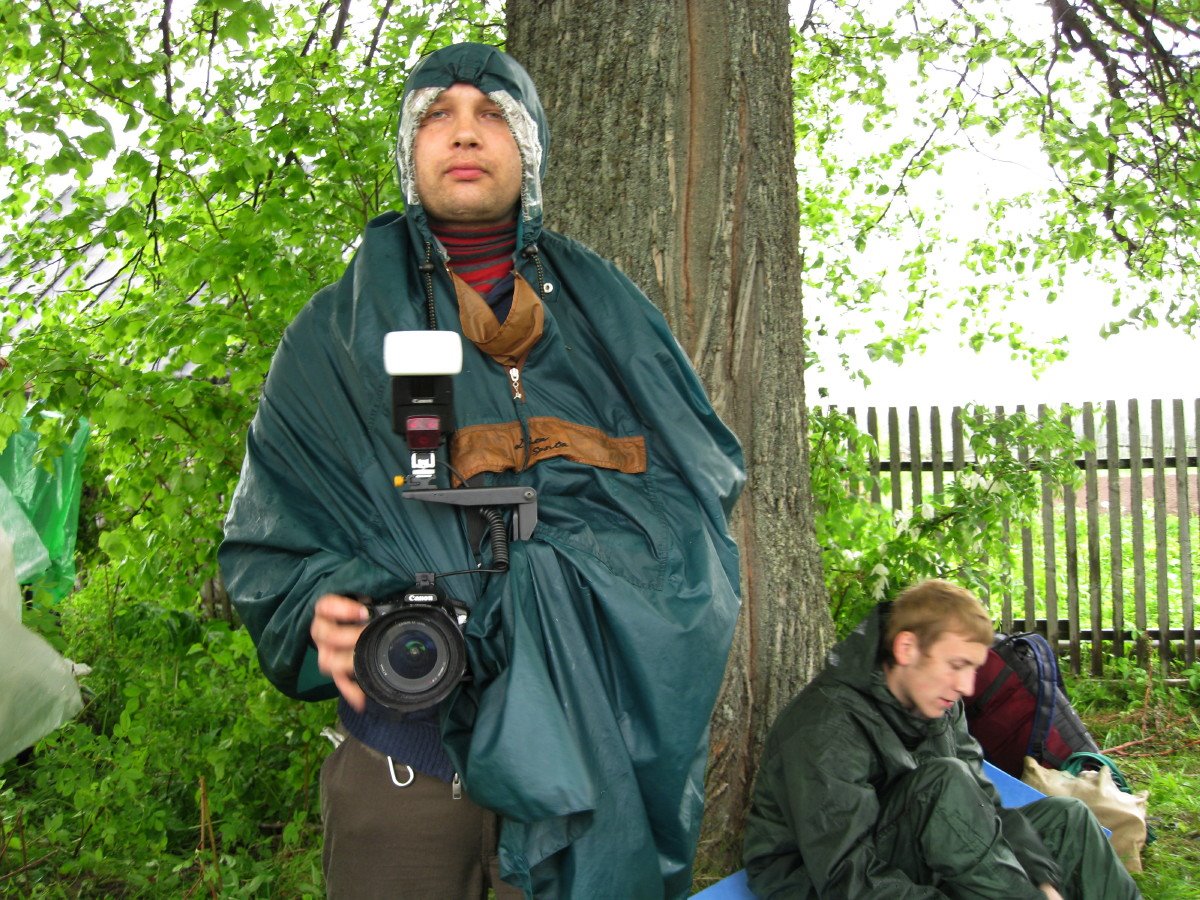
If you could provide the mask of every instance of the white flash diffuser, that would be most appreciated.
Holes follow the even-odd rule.
[[[455,375],[461,371],[463,359],[461,337],[456,331],[397,331],[386,333],[384,340],[384,370],[391,376],[424,376]]]

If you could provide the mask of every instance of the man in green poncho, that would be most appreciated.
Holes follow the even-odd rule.
[[[708,719],[722,675],[737,611],[738,557],[726,521],[744,481],[740,448],[712,409],[686,357],[654,307],[614,266],[543,226],[541,192],[549,133],[534,87],[521,67],[495,48],[465,43],[432,53],[411,73],[405,87],[397,153],[407,212],[372,220],[343,279],[319,292],[286,329],[247,439],[247,455],[220,554],[226,584],[257,645],[264,672],[282,691],[305,700],[337,696],[342,742],[321,769],[327,890],[336,897],[484,897],[489,884],[501,896],[651,898],[685,896],[701,818]],[[447,453],[456,479],[478,486],[526,486],[537,490],[538,523],[528,540],[512,542],[504,574],[450,575],[492,563],[454,507],[400,501],[392,477],[408,473],[408,447],[393,431],[382,348],[385,332],[454,330],[464,337],[462,371],[453,377],[455,429]],[[438,573],[438,584],[470,610],[464,633],[472,678],[437,707],[401,716],[367,698],[354,678],[354,649],[373,599],[410,589],[418,573]]]
[[[982,770],[982,749],[967,731],[961,698],[970,693],[994,637],[990,618],[981,603],[965,589],[935,579],[917,585],[872,611],[853,633],[831,651],[827,668],[784,709],[768,734],[744,837],[748,882],[756,897],[798,900],[813,898],[1028,898],[1032,900],[1132,900],[1140,895],[1087,806],[1075,798],[1047,797],[1020,809],[1005,809]]]

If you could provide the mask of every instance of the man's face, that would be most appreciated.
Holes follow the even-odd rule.
[[[967,639],[957,632],[946,631],[929,647],[922,652],[912,632],[902,632],[896,637],[893,649],[896,661],[887,671],[887,686],[904,707],[927,718],[933,719],[942,716],[962,697],[973,694],[976,670],[987,660],[987,646]]]
[[[416,132],[413,148],[413,161],[417,191],[423,206],[432,218],[445,222],[473,225],[490,225],[509,220],[513,216],[520,196],[522,165],[518,147],[499,107],[478,88],[464,84],[454,84],[440,94],[426,112]]]

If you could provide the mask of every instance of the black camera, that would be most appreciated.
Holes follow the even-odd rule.
[[[355,677],[366,694],[381,705],[403,712],[413,712],[436,704],[446,697],[467,675],[466,651],[461,629],[467,618],[465,608],[440,594],[432,574],[420,573],[415,586],[401,594],[383,598],[370,604],[371,619],[356,645],[354,657]]]
[[[528,540],[537,522],[537,492],[527,486],[447,486],[439,457],[446,439],[454,430],[452,377],[462,369],[461,337],[453,331],[388,332],[384,345],[384,367],[392,379],[392,429],[405,440],[409,450],[409,473],[395,482],[403,488],[402,499],[443,506],[462,507],[469,541],[476,554],[475,566],[455,572],[417,573],[414,586],[402,593],[368,603],[371,619],[353,650],[355,675],[364,692],[376,702],[399,712],[413,712],[438,704],[464,679],[470,679],[462,630],[468,616],[465,606],[441,594],[435,580],[454,575],[476,575],[507,572],[509,540]],[[484,567],[477,549],[485,541],[491,551],[490,565]],[[510,511],[507,528],[502,510]]]

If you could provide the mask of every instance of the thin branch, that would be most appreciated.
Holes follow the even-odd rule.
[[[327,13],[332,4],[333,0],[325,0],[315,16],[313,27],[300,54],[302,58],[307,56],[314,45],[322,24]]]
[[[349,13],[351,0],[341,0],[338,15],[330,41],[330,49],[336,51],[341,43]]]
[[[218,35],[219,15],[215,10],[212,15],[212,23],[209,33],[209,40],[205,71],[205,83],[204,96],[208,97],[212,87],[213,63],[213,58]]]
[[[171,66],[173,52],[170,35],[170,28],[172,0],[164,0],[163,13],[158,27],[162,34],[162,47],[164,55],[165,100],[168,109],[173,109],[173,80]]]
[[[877,216],[860,230],[856,236],[856,242],[871,233],[886,217],[897,197],[905,192],[907,179],[932,142],[934,137],[941,132],[942,127],[936,123],[920,146],[909,156],[894,189],[890,193],[886,204]],[[962,87],[966,80],[970,69],[969,65],[961,73],[954,90]],[[947,116],[954,104],[954,100],[950,99],[937,119],[943,119]]]
[[[811,30],[815,28],[815,24],[813,17],[817,0],[810,0],[808,8],[797,29],[797,33],[803,33],[807,30]]]
[[[1096,38],[1091,29],[1068,0],[1048,0],[1058,35],[1073,51],[1086,50],[1098,64],[1103,72],[1110,97],[1120,99],[1122,92],[1122,86],[1117,75],[1117,68],[1106,47]]]
[[[94,295],[94,299],[80,306],[80,312],[87,312],[98,302],[102,293],[106,291],[119,279],[126,269],[130,270],[126,279],[127,287],[133,280],[139,267],[145,248],[140,248],[109,277],[84,286],[83,290]],[[126,295],[128,295],[128,286]]]
[[[377,49],[382,30],[389,16],[393,0],[387,0],[374,29],[369,50],[364,61],[364,68],[370,68]]]
[[[27,871],[34,869],[52,858],[57,850],[52,852],[0,875],[0,881],[12,878]]]

